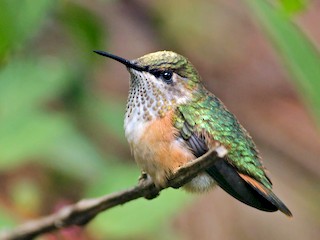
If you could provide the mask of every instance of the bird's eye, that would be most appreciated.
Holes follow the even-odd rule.
[[[172,76],[173,76],[173,72],[169,70],[167,70],[161,73],[161,75],[162,79],[168,84],[169,84],[173,83]]]

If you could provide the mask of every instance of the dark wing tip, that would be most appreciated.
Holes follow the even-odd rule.
[[[290,218],[293,217],[293,216],[291,212],[283,202],[271,191],[269,192],[271,192],[269,196],[272,198],[272,202],[278,209],[280,211]]]
[[[275,206],[279,210],[283,213],[289,217],[292,217],[292,213],[291,212],[286,206],[271,190],[267,188],[262,184],[247,175],[238,173],[240,174],[238,175],[245,181],[255,190],[262,196],[265,198]]]
[[[291,211],[282,203],[282,206],[277,208],[279,209],[279,210],[287,216],[291,218],[293,217],[293,215]]]
[[[207,173],[217,182],[219,186],[232,196],[244,203],[250,206],[260,210],[269,212],[273,212],[279,209],[267,199],[260,194],[245,181],[242,179],[234,167],[225,160],[219,159],[211,168],[207,169]]]
[[[280,199],[270,190],[255,180],[244,174],[239,174],[235,168],[229,163],[226,160],[220,159],[209,169],[208,168],[207,172],[218,184],[222,188],[228,193],[240,201],[250,206],[263,211],[272,212],[279,210],[289,217],[293,216],[290,211]]]

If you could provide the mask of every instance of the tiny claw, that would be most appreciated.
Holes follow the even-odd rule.
[[[141,174],[138,179],[138,183],[140,184],[147,180],[147,179],[152,178],[144,171],[142,171]]]
[[[144,197],[145,199],[150,200],[156,198],[160,193],[159,187],[155,186],[157,185],[152,184],[153,186]],[[138,181],[139,185],[142,185],[147,183],[148,181],[153,182],[150,175],[149,175],[144,171],[142,171],[140,176],[139,177]]]

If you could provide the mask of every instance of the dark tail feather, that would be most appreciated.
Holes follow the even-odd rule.
[[[239,174],[233,166],[223,159],[218,159],[215,163],[207,172],[218,184],[218,185],[228,193],[240,201],[248,205],[263,211],[272,212],[279,210],[288,216],[292,216],[290,210],[282,203],[280,199],[276,197],[274,193],[255,180],[244,174]]]
[[[290,211],[285,205],[271,190],[267,188],[263,185],[254,179],[248,176],[243,174],[239,174],[242,179],[244,180],[253,188],[260,194],[264,197],[280,210],[282,212],[286,215],[290,217],[292,217],[292,213]]]

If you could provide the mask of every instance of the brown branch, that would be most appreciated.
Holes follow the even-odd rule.
[[[31,239],[41,234],[50,232],[59,229],[74,225],[84,225],[94,218],[97,214],[112,207],[123,204],[130,201],[141,197],[152,198],[156,197],[162,189],[169,187],[179,188],[196,176],[200,172],[213,165],[214,162],[220,158],[222,158],[227,154],[227,150],[224,147],[220,146],[215,149],[211,150],[202,156],[187,164],[177,170],[168,181],[167,186],[161,189],[156,188],[150,177],[144,179],[135,187],[119,192],[106,195],[102,197],[91,199],[84,199],[72,205],[63,208],[57,212],[48,216],[33,220],[21,225],[14,229],[0,232],[0,239],[6,240]]]

